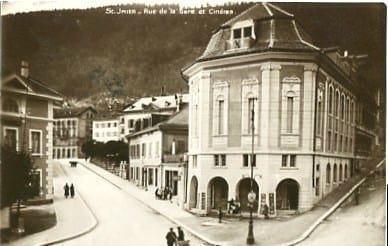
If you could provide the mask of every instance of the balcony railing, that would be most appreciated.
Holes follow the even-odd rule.
[[[166,163],[179,163],[184,162],[184,155],[183,153],[181,154],[174,154],[176,155],[168,154],[164,154],[163,157],[163,162]]]
[[[226,43],[226,50],[230,50],[244,48],[249,48],[253,45],[254,41],[254,39],[250,37],[246,37],[246,38],[239,39],[227,40]]]

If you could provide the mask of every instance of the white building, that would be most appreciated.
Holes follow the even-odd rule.
[[[127,136],[129,144],[129,154],[130,180],[134,182],[139,186],[144,188],[151,192],[158,188],[168,187],[172,189],[173,195],[178,199],[174,199],[178,204],[183,205],[186,192],[186,171],[184,159],[184,155],[187,151],[188,125],[188,108],[185,108],[171,117],[169,120],[159,123],[154,126],[131,134]]]
[[[118,141],[120,140],[119,131],[119,119],[117,118],[115,119],[99,119],[93,120],[93,140],[105,143],[111,141]]]
[[[183,74],[188,80],[190,94],[189,135],[188,200],[185,206],[192,211],[206,214],[221,208],[226,209],[228,199],[239,199],[243,213],[249,211],[247,195],[252,189],[257,195],[252,209],[257,217],[262,213],[263,205],[268,204],[271,217],[280,212],[301,212],[311,209],[314,204],[351,177],[355,169],[356,152],[363,153],[359,148],[370,152],[373,146],[376,107],[364,92],[373,90],[364,88],[367,83],[356,76],[359,56],[342,55],[335,49],[322,49],[314,45],[312,39],[296,21],[293,15],[270,3],[262,3],[256,5],[222,25],[213,35],[204,53],[191,65],[183,70]],[[368,107],[366,118],[355,107],[363,104]],[[252,145],[251,111],[254,110],[254,141]],[[253,167],[253,185],[251,186],[251,162]],[[356,120],[356,113],[364,119]]]
[[[126,141],[125,136],[132,133],[146,128],[152,126],[169,118],[170,115],[178,111],[181,106],[188,103],[188,94],[176,94],[174,95],[165,96],[145,97],[140,99],[133,104],[129,106],[123,110],[123,114],[120,118],[120,139]]]

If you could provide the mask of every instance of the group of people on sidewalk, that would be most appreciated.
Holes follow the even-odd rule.
[[[173,229],[174,228],[170,228],[170,229],[166,236],[167,244],[169,246],[173,246],[174,244],[177,246],[189,246],[189,241],[185,241],[184,237],[184,233],[180,226],[177,227],[178,231],[178,237],[176,234]]]
[[[70,193],[70,197],[73,198],[74,198],[75,194],[75,189],[73,184],[70,185],[70,188],[67,182],[64,187],[64,194],[65,198],[68,198]]]
[[[155,191],[155,198],[158,199],[163,200],[167,200],[171,201],[173,194],[173,189],[168,187],[162,187],[159,189],[158,187]]]

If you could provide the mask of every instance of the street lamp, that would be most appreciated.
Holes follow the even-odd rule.
[[[251,179],[250,186],[251,190],[248,194],[248,199],[250,211],[249,223],[247,240],[247,244],[251,245],[255,243],[255,240],[253,232],[253,220],[252,215],[253,205],[255,201],[256,197],[256,195],[254,191],[253,190],[253,167],[255,158],[254,157],[254,128],[255,130],[254,123],[254,103],[256,99],[257,98],[253,98],[252,103],[251,115],[252,143],[251,164],[251,172],[250,181]],[[248,103],[249,105],[249,100]]]

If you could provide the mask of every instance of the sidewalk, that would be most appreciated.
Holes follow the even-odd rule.
[[[57,163],[53,163],[54,169],[54,201],[53,206],[54,206],[57,218],[57,224],[53,227],[47,230],[27,236],[13,242],[4,244],[5,245],[14,246],[49,245],[60,242],[83,235],[93,229],[97,224],[96,219],[80,196],[76,196],[72,199],[65,199],[63,192],[63,186],[68,181],[66,177],[67,175],[61,167]]]
[[[137,187],[132,183],[117,176],[91,163],[86,163],[82,160],[79,160],[84,166],[112,184],[121,189],[156,211],[182,227],[187,231],[204,240],[211,244],[218,245],[246,245],[246,239],[248,231],[248,220],[237,218],[225,218],[220,225],[217,218],[201,217],[192,214],[180,208],[176,204],[165,201],[155,199],[153,192],[147,192]],[[286,242],[292,242],[300,240],[302,236],[321,220],[334,209],[333,206],[360,181],[363,177],[355,177],[350,180],[349,185],[344,185],[347,189],[339,189],[330,194],[330,199],[321,201],[324,206],[317,206],[310,211],[297,216],[293,216],[288,218],[283,217],[269,220],[256,219],[254,222],[254,235],[258,245],[293,245]]]

